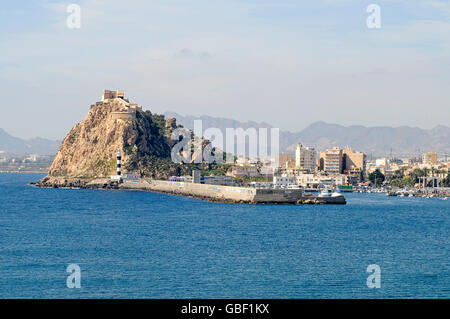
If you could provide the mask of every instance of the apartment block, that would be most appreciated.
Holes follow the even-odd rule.
[[[343,167],[344,163],[343,158],[343,150],[338,147],[333,147],[333,148],[321,153],[320,154],[321,161],[323,161],[323,170],[328,173],[331,174],[341,174],[343,171]]]
[[[295,163],[296,168],[305,170],[311,173],[315,171],[316,163],[316,152],[314,148],[312,147],[307,147],[303,145],[299,142],[296,149],[296,157],[295,155],[296,165]]]
[[[362,172],[365,171],[366,167],[366,156],[364,153],[355,151],[347,147],[343,150],[344,171],[345,170],[351,170],[353,171],[358,170]]]

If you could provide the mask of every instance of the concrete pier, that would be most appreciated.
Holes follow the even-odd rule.
[[[118,185],[118,189],[132,189],[166,193],[197,198],[211,201],[231,203],[271,204],[346,204],[345,200],[327,199],[322,199],[309,195],[305,195],[301,189],[259,189],[255,188],[215,185],[169,181],[155,180],[148,180],[142,179],[137,181],[130,181]]]
[[[145,179],[140,178],[133,179],[101,178],[92,180],[82,179],[68,179],[61,177],[47,177],[34,184],[36,187],[57,188],[109,189],[138,190],[171,194],[196,198],[211,201],[225,203],[271,204],[346,204],[345,197],[325,197],[327,198],[316,197],[311,194],[306,194],[300,189],[269,189],[216,185],[187,182],[172,181]]]

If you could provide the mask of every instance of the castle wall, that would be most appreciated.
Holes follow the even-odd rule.
[[[111,112],[111,118],[115,120],[116,119],[121,119],[123,120],[132,119],[136,117],[136,113],[131,111],[124,111],[122,112]]]

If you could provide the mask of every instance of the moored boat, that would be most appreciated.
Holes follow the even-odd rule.
[[[320,201],[321,200],[325,201],[329,203],[340,203],[344,204],[346,203],[346,199],[345,198],[339,190],[335,190],[333,191],[330,189],[323,189],[316,198]]]

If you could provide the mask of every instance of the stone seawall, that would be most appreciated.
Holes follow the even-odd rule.
[[[227,186],[203,184],[154,180],[141,180],[137,182],[127,182],[119,185],[119,189],[137,189],[168,193],[185,196],[189,196],[209,200],[221,202],[268,204],[296,204],[298,200],[302,200],[302,191],[293,189],[292,190],[276,189],[271,190],[242,187]]]
[[[72,188],[106,189],[142,190],[145,191],[157,192],[192,197],[204,200],[226,203],[270,204],[346,204],[345,198],[320,198],[310,195],[305,195],[301,189],[258,189],[252,188],[204,184],[200,184],[189,182],[180,182],[157,180],[143,179],[131,181],[126,181],[120,184],[116,181],[106,178],[90,180],[84,179],[68,179],[61,177],[47,177],[32,185],[39,187],[61,188],[59,187]]]

